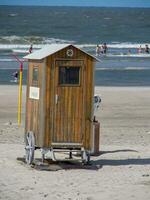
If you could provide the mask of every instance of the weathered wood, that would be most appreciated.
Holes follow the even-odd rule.
[[[83,67],[80,61],[80,65],[77,66],[80,67],[80,85],[76,86],[72,85],[68,87],[60,85],[59,87],[58,82],[58,76],[59,66],[66,66],[66,62],[63,63],[62,61],[57,61],[56,73],[55,78],[55,95],[58,95],[58,102],[55,106],[55,111],[54,109],[55,114],[54,127],[54,133],[53,131],[54,137],[54,141],[52,142],[81,142],[81,140],[82,128],[80,118],[82,118],[84,112],[83,111],[83,107],[79,106],[83,104],[83,97],[82,93],[83,81],[82,75]],[[76,65],[71,61],[67,61],[67,65],[69,66],[76,67]],[[77,126],[81,128],[79,129],[78,127],[78,131],[79,132],[75,131]],[[78,107],[79,107],[81,108],[79,110]]]
[[[45,61],[43,61],[43,65],[41,67],[41,75],[42,73],[40,81],[41,82],[40,87],[40,91],[39,108],[39,113],[38,113],[39,115],[37,119],[38,121],[39,127],[39,131],[38,133],[39,137],[39,141],[38,139],[39,146],[44,147],[45,145],[45,141],[49,140],[48,139],[46,134],[45,133],[46,125],[45,120],[46,120],[45,116],[46,110],[46,98],[45,100],[46,92],[46,65]],[[38,128],[37,126],[37,130],[38,132]],[[37,103],[38,105],[38,102]]]
[[[47,147],[63,145],[64,144],[69,147],[72,146],[69,144],[79,144],[85,148],[85,149],[90,150],[92,144],[91,140],[93,123],[92,124],[93,112],[93,104],[94,82],[94,59],[87,54],[72,46],[69,47],[61,50],[52,55],[51,55],[40,61],[34,60],[30,60],[28,70],[27,92],[26,113],[26,124],[25,131],[33,131],[35,135],[36,145],[40,147]],[[80,67],[80,85],[58,85],[59,75],[59,67]],[[31,86],[38,87],[40,90],[40,99],[38,100],[33,99],[29,98],[29,91]],[[37,85],[33,84],[32,78],[33,76],[33,70],[34,66],[38,67],[39,73],[38,81]],[[72,57],[68,57],[66,53],[67,49],[72,49],[74,53]],[[56,101],[57,94],[59,99]]]

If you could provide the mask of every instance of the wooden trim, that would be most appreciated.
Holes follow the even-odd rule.
[[[70,59],[66,58],[68,59],[61,58],[63,59],[58,58],[60,59],[56,58],[54,59],[54,63],[57,63],[58,61],[58,63],[62,61],[66,61],[67,62],[68,61],[69,62],[73,62],[71,65],[73,68],[74,67],[78,66],[80,66],[78,67],[83,66],[84,62],[84,59]],[[64,62],[59,64],[62,66],[67,66],[67,64],[69,65],[71,64],[68,63],[64,63]],[[80,63],[76,63],[75,61],[79,62]]]
[[[51,109],[52,125],[51,131],[52,129],[50,136],[50,142],[52,145],[54,130],[54,124],[55,112],[56,108],[54,107],[56,107],[55,98],[55,77],[56,79],[55,74],[56,69],[54,68],[56,68],[55,59],[54,59],[53,63],[51,60],[51,66],[52,64],[51,71],[51,76],[53,77],[52,80],[52,84],[51,89],[52,87],[51,95],[51,99],[53,107]]]
[[[63,60],[68,61],[84,61],[84,59],[80,59],[72,58],[55,58],[55,62],[56,60],[61,61],[65,61]]]
[[[83,145],[83,143],[62,143],[52,142],[52,146],[55,147],[71,147],[69,148],[76,147],[82,147]]]
[[[86,72],[86,65],[84,61],[82,74],[83,84],[83,89],[82,87],[83,93],[83,106],[82,104],[83,108],[83,122],[82,129],[83,133],[82,134],[82,140],[84,145],[84,140],[86,140],[86,130],[85,132],[86,128],[86,115],[85,117],[86,109],[86,97],[85,99],[86,95],[86,81],[85,77],[86,73],[85,70]]]
[[[95,129],[93,127],[93,119],[92,119],[94,116],[94,99],[93,101],[92,106],[91,111],[92,109],[91,116],[92,121],[91,124],[91,131],[90,129],[91,137],[91,145],[90,143],[91,146],[90,148],[91,150],[94,144],[93,143],[93,138],[95,134]],[[95,71],[95,65],[93,64],[92,68],[93,66],[93,75],[92,79],[93,77],[92,86],[93,92],[92,90],[93,98],[94,98],[94,91],[95,93],[94,88],[95,90],[94,85]]]
[[[43,63],[41,71],[42,75],[41,80],[40,97],[40,98],[39,102],[40,100],[39,113],[39,134],[38,132],[39,138],[39,143],[41,147],[43,147],[45,138],[45,110],[46,112],[45,107],[45,103],[46,87],[46,77],[45,79],[46,75],[46,59]]]

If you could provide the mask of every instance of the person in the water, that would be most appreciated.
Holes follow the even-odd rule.
[[[102,46],[103,50],[103,53],[106,54],[107,52],[107,48],[108,50],[107,45],[105,42]]]
[[[29,49],[29,53],[32,53],[33,49],[33,46],[32,43]]]
[[[140,54],[142,53],[142,46],[140,44],[140,47],[139,47],[137,52]]]
[[[149,47],[146,43],[145,48],[145,53],[149,53]]]

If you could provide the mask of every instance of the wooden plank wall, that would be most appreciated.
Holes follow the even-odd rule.
[[[47,76],[46,91],[46,107],[45,136],[45,144],[44,142],[45,147],[47,147],[51,146],[53,130],[54,122],[54,116],[53,111],[54,113],[55,99],[55,95],[54,80],[55,82],[54,72],[55,62],[59,60],[65,60],[63,59],[70,60],[76,59],[79,60],[83,60],[84,62],[84,74],[85,72],[84,79],[85,83],[84,84],[84,103],[85,101],[84,108],[85,112],[83,113],[85,114],[84,119],[83,142],[84,146],[87,150],[91,148],[91,139],[92,129],[93,123],[91,122],[93,115],[93,97],[94,93],[93,88],[93,75],[94,71],[93,69],[94,65],[93,61],[94,62],[92,58],[79,50],[71,46],[71,47],[68,48],[72,48],[74,52],[74,54],[72,58],[67,58],[66,53],[66,49],[60,51],[48,57],[47,62],[47,68],[46,72]]]
[[[57,105],[55,103],[55,109],[56,111],[54,121],[55,123],[56,121],[53,133],[53,142],[72,143],[81,143],[82,139],[83,131],[82,129],[84,125],[84,118],[85,120],[84,113],[84,108],[83,104],[84,104],[83,98],[84,92],[83,93],[84,79],[83,75],[84,71],[84,64],[83,60],[70,60],[65,61],[56,61],[55,69],[55,80],[56,90],[55,92],[58,96],[58,100],[59,98]],[[59,66],[63,66],[80,67],[80,84],[75,86],[73,85],[68,86],[70,87],[62,86],[58,85],[58,76]]]
[[[28,70],[27,85],[26,102],[26,119],[25,132],[29,131],[33,131],[35,135],[36,143],[37,146],[41,146],[43,145],[42,142],[43,139],[40,137],[43,135],[43,131],[41,134],[40,127],[41,122],[40,124],[41,109],[41,105],[43,105],[43,100],[41,97],[39,100],[31,99],[29,97],[29,90],[30,86],[37,87],[41,88],[40,89],[40,97],[44,95],[41,95],[42,89],[41,91],[42,83],[42,70],[44,63],[44,61],[38,62],[40,61],[30,61],[29,63]],[[33,67],[36,67],[34,66],[38,67],[38,81],[36,85],[32,83],[34,82],[32,80],[33,74]]]
[[[83,129],[83,145],[87,150],[91,150],[92,138],[92,129],[93,125],[92,121],[93,113],[93,108],[94,82],[93,78],[94,70],[94,62],[93,58],[87,55],[81,51],[72,46],[68,48],[72,48],[74,52],[72,59],[66,56],[66,49],[60,51],[56,53],[51,56],[47,57],[46,61],[41,60],[41,62],[37,61],[30,61],[29,65],[28,76],[27,94],[26,109],[26,126],[25,130],[26,132],[30,130],[34,132],[36,137],[36,145],[40,147],[50,147],[52,142],[52,138],[54,127],[54,121],[55,99],[55,70],[54,70],[56,62],[63,60],[81,60],[84,64],[83,76],[84,80],[84,91],[83,95],[84,100],[83,107],[84,105]],[[29,99],[29,87],[32,86],[32,72],[34,66],[39,66],[39,77],[38,86],[40,89],[40,100]],[[41,69],[44,67],[45,71]],[[46,86],[43,85],[46,84]]]
[[[85,104],[86,109],[85,109],[86,114],[85,119],[85,133],[84,144],[85,148],[90,150],[92,147],[91,148],[92,142],[93,124],[92,119],[93,121],[93,106],[94,88],[94,79],[93,81],[94,75],[94,65],[93,60],[89,57],[87,55],[85,65],[86,65],[86,69],[85,86],[85,98],[86,104]]]

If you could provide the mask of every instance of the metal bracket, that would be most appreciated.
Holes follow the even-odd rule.
[[[54,161],[56,161],[56,159],[53,149],[51,147],[50,152],[50,158]]]
[[[45,153],[46,155],[48,153],[48,149],[42,148],[40,149],[42,156],[42,162],[44,162],[45,157]]]

